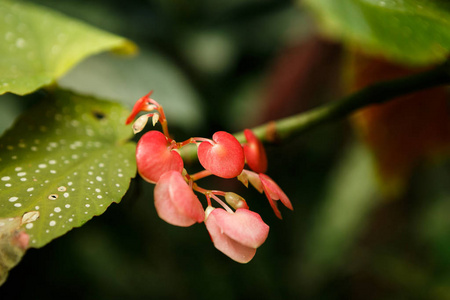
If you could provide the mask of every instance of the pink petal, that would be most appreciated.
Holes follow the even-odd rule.
[[[269,203],[273,210],[276,216],[280,219],[282,219],[281,213],[278,208],[277,205],[272,198],[267,190],[265,186],[263,186],[264,192],[269,202]]]
[[[237,209],[234,213],[230,213],[222,209],[215,209],[212,213],[215,217],[217,223],[224,233],[225,234],[234,240],[245,246],[253,248],[257,248],[262,245],[268,236],[269,226],[263,222],[259,214],[256,213],[247,209]]]
[[[197,197],[179,172],[175,171],[169,171],[161,175],[160,179],[155,187],[154,192],[155,207],[160,218],[173,225],[186,227],[192,225],[197,222],[200,223],[204,221],[205,216],[203,208]]]
[[[293,210],[293,207],[289,199],[279,186],[268,176],[264,174],[259,174],[264,189],[270,198],[274,200],[279,200],[288,208],[292,210]]]
[[[238,176],[242,171],[245,164],[245,159],[242,147],[234,136],[224,131],[218,131],[213,136],[214,145],[206,141],[201,143],[198,148],[198,157],[202,166],[213,174],[223,178],[232,178]]]
[[[137,145],[136,152],[136,161],[139,174],[147,181],[153,183],[157,182],[162,174],[170,170],[174,170],[181,173],[183,169],[183,161],[178,152],[169,149],[168,140],[160,131],[149,131],[142,136]]]
[[[262,173],[266,172],[268,163],[266,153],[264,148],[261,142],[254,134],[251,130],[245,128],[244,133],[248,144],[244,144],[243,148],[246,160],[249,167],[254,171],[258,173]]]
[[[205,222],[208,231],[216,248],[234,260],[241,263],[248,263],[254,256],[257,248],[262,245],[268,236],[269,226],[263,222],[261,218],[258,214],[247,209],[237,209],[235,213],[228,212],[221,208],[215,209],[208,207],[209,214]]]
[[[145,108],[148,104],[148,101],[153,91],[150,91],[148,94],[140,98],[135,104],[130,115],[128,117],[126,121],[126,123],[127,125],[131,123],[139,112],[143,110],[145,110]]]

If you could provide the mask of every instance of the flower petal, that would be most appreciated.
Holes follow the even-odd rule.
[[[224,233],[218,222],[216,218],[217,213],[213,213],[216,211],[222,211],[226,213],[223,209],[214,209],[205,221],[205,225],[216,248],[217,249],[235,261],[241,263],[248,263],[254,256],[256,252],[256,248],[249,247],[242,244],[229,237],[228,235]]]
[[[230,213],[222,209],[216,209],[211,213],[215,218],[217,223],[223,232],[223,233],[242,245],[253,248],[257,248],[262,245],[268,236],[269,226],[263,222],[259,214],[256,213],[247,209],[237,209],[234,213]]]
[[[169,171],[161,175],[161,176],[155,187],[154,192],[155,207],[160,218],[173,225],[185,227],[190,226],[197,222],[199,223],[203,222],[205,215],[202,205],[190,187],[189,187],[180,172],[174,171]]]
[[[198,157],[202,166],[213,174],[223,178],[230,178],[237,177],[242,171],[245,164],[245,160],[243,148],[234,136],[224,131],[218,131],[213,136],[214,145],[207,141],[201,143],[198,148]]]
[[[153,93],[153,90],[146,95],[140,98],[135,104],[130,115],[128,117],[126,121],[126,123],[127,125],[131,123],[140,111],[146,110],[147,105],[148,107],[148,102],[152,93]]]
[[[291,210],[293,210],[293,207],[288,197],[287,196],[277,184],[268,176],[264,174],[259,174],[264,189],[270,197],[274,200],[280,200],[285,206]]]
[[[168,141],[164,134],[158,131],[149,131],[142,136],[137,145],[136,152],[136,161],[139,174],[147,181],[153,183],[157,182],[162,174],[170,170],[174,170],[180,173],[182,172],[184,164],[182,159],[178,152],[169,149],[168,145]]]

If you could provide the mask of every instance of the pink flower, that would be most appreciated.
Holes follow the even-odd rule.
[[[228,212],[223,209],[209,206],[206,212],[207,216],[205,222],[206,227],[216,248],[232,259],[240,263],[248,263],[254,256],[258,247],[262,245],[268,236],[269,226],[265,224],[258,214],[247,209],[237,209],[236,212]]]
[[[279,200],[288,208],[293,211],[293,207],[289,199],[279,186],[268,176],[262,173],[258,174],[254,172],[247,170],[243,170],[243,172],[237,177],[244,185],[248,186],[249,181],[260,193],[264,192],[273,210],[277,217],[281,219],[281,214],[278,209],[277,204],[273,201]]]
[[[130,115],[128,117],[126,121],[127,125],[131,123],[140,111],[149,111],[154,109],[156,107],[151,103],[150,102],[150,97],[153,92],[154,91],[150,91],[148,94],[140,98],[135,104]]]
[[[149,131],[142,136],[137,145],[136,152],[136,161],[139,174],[147,181],[153,183],[157,182],[162,174],[170,170],[174,170],[180,173],[182,172],[184,164],[182,158],[178,152],[171,150],[169,141],[165,135],[158,131]]]
[[[175,171],[168,171],[161,175],[159,180],[155,187],[154,192],[155,207],[160,218],[173,225],[185,227],[190,226],[197,222],[200,223],[204,221],[205,215],[203,208],[197,197],[179,172]]]
[[[247,164],[252,170],[258,173],[262,173],[266,172],[268,163],[266,153],[264,148],[261,142],[254,134],[251,130],[245,128],[244,134],[248,143],[243,145],[244,152]]]
[[[280,213],[274,200],[280,200],[285,206],[291,210],[293,210],[293,207],[289,199],[279,186],[268,176],[264,174],[259,174],[259,177],[261,181],[263,188],[265,194],[268,199],[271,206],[278,218],[282,218]]]
[[[213,141],[205,141],[200,144],[198,148],[198,157],[202,166],[213,174],[223,178],[230,178],[237,177],[243,170],[245,163],[244,153],[241,145],[233,135],[223,131],[218,131],[213,136]]]

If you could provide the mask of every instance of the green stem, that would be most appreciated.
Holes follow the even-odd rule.
[[[272,121],[251,129],[263,142],[272,142],[276,140],[284,140],[300,134],[323,124],[346,117],[357,110],[365,107],[371,105],[383,103],[400,96],[441,85],[450,84],[450,60],[438,66],[433,69],[409,76],[384,82],[379,82],[343,98],[299,114],[276,121]],[[241,142],[245,142],[244,131],[233,134]],[[192,153],[186,153],[190,158]]]
[[[274,135],[269,132],[275,133],[275,139],[284,140],[298,134],[302,133],[325,123],[346,117],[357,110],[370,105],[383,103],[400,96],[441,85],[450,84],[450,60],[445,63],[435,68],[424,72],[401,78],[377,83],[363,89],[340,100],[331,102],[306,112],[273,122],[266,123],[252,129],[255,134],[263,141],[272,142]],[[245,138],[243,132],[239,132],[234,135],[240,142],[244,142]]]

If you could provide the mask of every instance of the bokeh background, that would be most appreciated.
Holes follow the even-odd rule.
[[[204,180],[202,186],[236,192],[245,197],[251,208],[259,213],[271,229],[268,239],[249,264],[243,265],[233,262],[214,248],[203,224],[184,229],[172,226],[157,218],[152,197],[153,186],[137,178],[120,204],[113,204],[105,213],[40,249],[30,249],[20,264],[11,271],[8,280],[0,289],[0,299],[371,299],[450,299],[450,161],[442,159],[438,162],[418,165],[402,195],[385,198],[376,178],[371,154],[346,120],[338,120],[291,139],[267,145],[269,164],[268,174],[282,187],[294,205],[294,212],[282,208],[283,221],[276,218],[264,196],[231,180]],[[237,131],[307,110],[345,95],[346,50],[337,42],[325,39],[319,34],[312,14],[299,3],[285,0],[192,0],[113,1],[103,0],[41,0],[33,1],[134,41],[141,49],[135,57],[121,57],[107,52],[85,60],[58,82],[61,87],[121,102],[131,108],[136,100],[153,88],[155,99],[164,105],[172,134],[180,140],[193,136],[211,136],[216,130]],[[45,92],[39,91],[24,97],[5,95],[0,97],[0,126],[3,131],[11,125],[15,117],[41,97]],[[200,168],[195,161],[186,167],[192,171]]]

